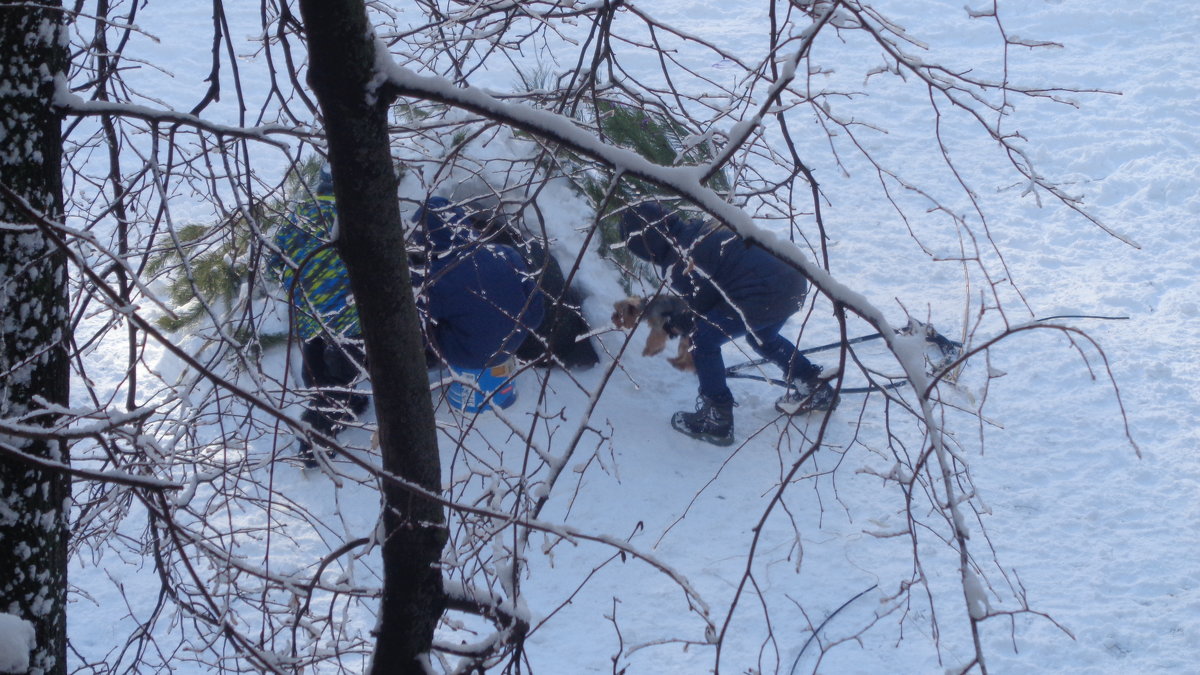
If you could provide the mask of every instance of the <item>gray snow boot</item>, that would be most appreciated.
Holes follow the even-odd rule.
[[[691,437],[719,446],[728,446],[734,442],[733,431],[733,402],[718,403],[702,395],[697,398],[696,412],[679,411],[673,415],[671,422],[673,428]]]

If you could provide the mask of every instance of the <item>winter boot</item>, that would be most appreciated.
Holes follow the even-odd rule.
[[[319,463],[315,456],[311,445],[305,440],[301,439],[298,444],[297,456],[305,469],[313,469],[318,467]]]
[[[733,426],[732,401],[722,404],[702,395],[698,398],[695,412],[680,411],[673,415],[671,422],[673,428],[691,437],[719,446],[726,446],[734,443]]]
[[[776,410],[787,415],[793,415],[804,414],[815,411],[830,411],[836,408],[839,402],[839,398],[833,388],[827,380],[815,379],[807,383],[795,383],[788,390],[786,394],[778,399],[775,404]]]
[[[319,467],[321,463],[317,459],[313,445],[304,437],[297,438],[297,457],[301,462],[305,469],[314,469]],[[344,428],[341,424],[334,424],[325,432],[336,438]],[[336,456],[335,450],[327,449],[324,452],[325,457],[331,459]]]

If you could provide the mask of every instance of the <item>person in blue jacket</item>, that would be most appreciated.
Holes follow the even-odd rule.
[[[692,354],[699,382],[699,398],[695,412],[675,412],[671,426],[682,433],[714,444],[727,445],[733,442],[733,396],[727,385],[721,347],[726,342],[744,336],[755,351],[779,367],[793,387],[775,403],[780,413],[793,414],[836,408],[837,397],[830,384],[819,377],[822,370],[807,359],[793,343],[779,334],[786,321],[803,306],[808,282],[800,272],[761,247],[751,245],[731,231],[711,225],[700,219],[686,219],[653,201],[629,208],[622,216],[621,233],[631,254],[658,266],[674,291],[684,298],[692,312]]]
[[[426,269],[413,268],[413,285],[419,285],[418,306],[424,320],[427,343],[434,353],[452,368],[476,370],[491,368],[509,361],[523,342],[541,323],[544,315],[544,303],[535,278],[518,252],[509,246],[481,241],[460,207],[441,197],[431,197],[418,209],[413,219],[417,224],[416,241],[425,247]]]
[[[269,268],[281,282],[291,304],[290,316],[293,329],[302,342],[302,381],[313,392],[301,419],[323,434],[334,436],[350,421],[365,411],[369,402],[367,396],[353,389],[362,374],[365,360],[358,314],[351,294],[348,273],[333,243],[337,217],[331,174],[326,166],[320,171],[315,195],[300,202],[286,222],[278,227],[273,240],[280,251],[271,256]],[[315,463],[310,442],[301,439],[298,454],[309,466]]]

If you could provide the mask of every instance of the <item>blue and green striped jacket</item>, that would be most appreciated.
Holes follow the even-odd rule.
[[[274,241],[287,259],[273,254],[270,264],[280,280],[293,305],[292,317],[297,334],[306,341],[321,335],[356,337],[360,334],[358,314],[351,293],[347,271],[332,242],[332,237],[337,216],[335,199],[327,194],[301,203],[287,222],[279,226]],[[298,279],[298,287],[292,290]]]

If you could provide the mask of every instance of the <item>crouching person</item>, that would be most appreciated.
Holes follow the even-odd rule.
[[[347,270],[333,245],[337,217],[332,178],[327,168],[321,170],[315,196],[299,204],[286,223],[280,225],[273,240],[280,251],[271,257],[270,268],[281,281],[291,303],[291,322],[295,333],[302,341],[302,381],[312,392],[301,419],[323,435],[335,436],[351,421],[367,409],[369,397],[353,389],[363,373],[365,359],[358,316],[351,294]],[[315,465],[311,444],[301,438],[298,454],[307,465]]]
[[[801,273],[761,247],[750,246],[735,233],[708,224],[701,220],[686,220],[657,203],[645,203],[629,209],[622,217],[621,234],[632,255],[659,266],[675,292],[682,296],[693,313],[692,354],[699,383],[699,397],[696,410],[676,412],[671,420],[673,428],[692,437],[719,445],[733,443],[733,396],[726,382],[726,370],[720,348],[727,342],[744,335],[752,348],[782,370],[785,378],[791,385],[787,394],[776,402],[776,409],[788,415],[835,408],[837,397],[831,386],[819,377],[821,369],[802,355],[794,344],[779,334],[786,320],[802,307],[808,284]]]
[[[528,335],[538,328],[544,316],[544,298],[521,256],[512,247],[480,241],[460,208],[443,198],[434,197],[427,200],[413,217],[417,227],[416,239],[425,249],[425,269],[413,269],[413,283],[420,286],[418,305],[425,327],[425,336],[430,349],[457,375],[475,382],[473,388],[456,381],[447,392],[452,406],[465,412],[476,412],[493,405],[504,409],[516,400],[514,355]]]

